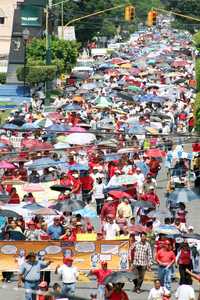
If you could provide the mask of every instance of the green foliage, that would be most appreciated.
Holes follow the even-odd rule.
[[[195,106],[194,105],[195,117],[195,123],[196,131],[200,132],[200,93],[199,91],[196,95]]]
[[[0,75],[0,84],[5,84],[6,82],[6,73],[1,72]]]
[[[56,65],[58,74],[70,72],[76,63],[76,61],[78,56],[78,52],[79,46],[77,42],[71,41],[60,40],[54,37],[51,41],[51,51],[52,65]],[[27,50],[28,65],[30,66],[45,65],[46,59],[46,40],[44,39],[33,38],[30,44],[28,45]]]
[[[197,32],[197,33],[193,35],[193,42],[198,51],[200,51],[200,31]]]
[[[23,67],[18,68],[17,71],[17,77],[19,81],[24,81],[25,73],[26,71],[26,81],[29,85],[33,86],[41,82],[51,81],[56,78],[57,74],[57,66],[56,66],[50,65],[52,66],[29,66],[25,68]]]
[[[97,1],[93,0],[82,1],[76,2],[70,1],[64,5],[64,23],[66,24],[70,21],[77,18],[99,11],[107,9],[118,5],[129,4],[134,6],[136,10],[136,17],[134,21],[129,23],[124,20],[124,7],[100,14],[100,15],[95,16],[75,22],[74,25],[75,27],[77,40],[85,43],[90,40],[91,40],[96,36],[104,36],[111,37],[117,33],[117,29],[120,25],[122,31],[128,31],[130,32],[135,29],[134,23],[135,25],[138,22],[145,22],[146,20],[148,11],[153,7],[160,7],[160,0],[129,0],[108,0],[110,1],[100,0]],[[60,13],[60,8],[58,8],[56,12]],[[55,0],[55,3],[61,1],[59,0]],[[61,20],[60,16],[58,20]]]
[[[197,87],[197,91],[200,92],[200,59],[198,59],[196,60],[195,69],[196,75]]]
[[[163,2],[167,9],[171,10],[171,11],[179,13],[190,16],[199,17],[200,5],[200,1],[198,0],[163,0]],[[197,26],[198,29],[199,24],[198,22],[181,17],[176,16],[176,22],[173,24],[177,25],[176,27],[188,30],[192,32],[194,32],[194,30]]]

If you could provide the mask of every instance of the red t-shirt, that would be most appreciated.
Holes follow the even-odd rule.
[[[113,291],[112,294],[107,298],[110,300],[129,300],[128,296],[125,291],[121,290],[120,292]]]
[[[112,271],[112,270],[95,269],[96,270],[91,270],[91,273],[97,277],[98,284],[102,284],[104,283],[104,279],[113,272]]]
[[[94,181],[92,177],[90,176],[85,176],[80,178],[82,185],[82,189],[85,190],[92,190]]]
[[[10,196],[8,204],[20,204],[20,199],[18,194],[16,192],[14,195],[14,193],[11,195]]]
[[[158,251],[156,257],[156,258],[159,262],[163,262],[161,263],[166,266],[170,264],[170,262],[171,264],[173,260],[174,262],[176,258],[174,252],[172,250],[168,251],[167,251],[163,249],[162,249]]]

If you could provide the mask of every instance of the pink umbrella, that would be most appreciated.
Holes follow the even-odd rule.
[[[15,169],[16,168],[13,164],[6,161],[0,161],[0,168],[5,169]]]
[[[72,132],[75,133],[82,132],[86,132],[86,130],[84,128],[76,126],[74,126],[70,128],[68,132],[69,134],[69,132],[72,133]]]
[[[26,192],[42,192],[46,190],[39,184],[35,183],[36,184],[28,184],[24,186],[23,190]]]
[[[27,139],[22,142],[22,147],[27,148],[31,151],[32,150],[49,150],[53,149],[53,146],[50,144],[46,142],[43,143],[43,142],[36,140],[31,140]]]

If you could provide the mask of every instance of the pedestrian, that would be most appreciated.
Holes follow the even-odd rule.
[[[107,288],[106,287],[105,299],[112,300],[129,300],[127,293],[123,290],[124,284],[119,282],[120,283],[115,283],[111,284],[109,289]]]
[[[172,272],[172,266],[175,262],[176,258],[174,253],[171,249],[171,245],[169,241],[164,243],[162,247],[157,253],[156,256],[156,260],[159,266],[158,272],[160,281],[161,281],[161,286],[162,286],[166,287],[169,291],[171,290]]]
[[[175,294],[175,298],[178,300],[195,300],[195,294],[194,290],[192,286],[186,283],[181,285],[180,285],[177,290]]]
[[[73,258],[71,257],[65,257],[63,260],[63,265],[61,266],[58,265],[56,268],[55,273],[60,275],[62,280],[63,287],[62,288],[62,294],[66,296],[72,296],[75,294],[76,284],[79,274],[78,270],[77,268],[73,266]]]
[[[112,240],[116,238],[118,236],[119,236],[120,231],[120,227],[116,223],[114,219],[114,216],[112,215],[108,215],[106,219],[106,221],[103,225],[103,226],[102,230],[105,238],[105,240]]]
[[[52,240],[59,240],[60,236],[64,234],[64,229],[62,225],[60,223],[60,217],[54,217],[53,224],[49,226],[47,231],[49,236],[50,236]]]
[[[25,295],[25,299],[28,300],[35,300],[36,296],[34,291],[37,291],[40,279],[40,271],[45,268],[51,264],[51,261],[46,262],[44,261],[40,261],[36,259],[36,255],[34,252],[30,252],[26,258],[26,261],[20,266],[18,283],[18,287],[22,287],[22,283],[24,283],[24,288],[27,289]]]
[[[176,261],[179,266],[180,281],[180,285],[184,284],[187,282],[191,284],[192,284],[192,281],[190,277],[189,279],[189,275],[186,272],[187,269],[190,270],[192,269],[192,265],[191,252],[189,246],[187,242],[184,242],[181,246],[179,251],[176,257]]]
[[[170,293],[166,288],[161,286],[161,283],[159,279],[155,279],[157,280],[154,280],[154,286],[150,291],[148,297],[148,299],[146,300],[165,300],[170,299]]]
[[[101,264],[101,268],[99,269],[92,269],[88,275],[93,275],[97,277],[98,287],[98,300],[104,300],[105,298],[105,285],[104,281],[106,277],[112,273],[112,270],[108,269],[108,263],[106,261],[102,261]]]
[[[133,281],[134,283],[135,288],[134,291],[139,294],[141,293],[141,288],[144,278],[146,270],[151,271],[152,257],[152,253],[150,244],[147,240],[146,233],[141,233],[140,238],[141,240],[135,244],[135,249],[134,253],[133,266],[132,270],[138,272],[138,278]]]

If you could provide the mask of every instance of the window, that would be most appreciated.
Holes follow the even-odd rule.
[[[5,22],[5,17],[0,17],[0,24],[4,24]]]

